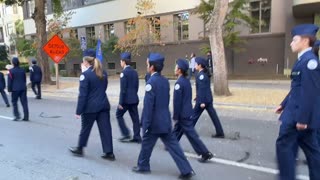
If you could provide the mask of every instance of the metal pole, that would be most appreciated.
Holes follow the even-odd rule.
[[[59,89],[59,70],[58,63],[55,63],[56,73],[56,88]]]

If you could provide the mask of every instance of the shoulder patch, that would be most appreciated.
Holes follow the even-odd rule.
[[[313,70],[317,68],[318,65],[318,61],[314,59],[311,59],[311,61],[310,59],[307,65],[307,66],[309,70]]]
[[[200,75],[199,79],[202,80],[204,79],[204,75]]]
[[[86,77],[82,74],[80,77],[80,81],[83,81],[85,78]]]
[[[176,84],[174,88],[176,89],[174,90],[179,90],[180,89],[180,85],[178,84]]]
[[[146,91],[148,92],[152,90],[152,86],[149,84],[147,84],[145,88]]]
[[[121,79],[124,75],[122,72],[120,75],[120,77]]]

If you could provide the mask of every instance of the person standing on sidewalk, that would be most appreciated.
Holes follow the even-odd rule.
[[[29,112],[28,108],[27,91],[26,78],[26,74],[25,70],[19,67],[19,59],[16,57],[12,57],[12,62],[13,68],[9,70],[8,79],[8,92],[11,92],[11,97],[13,109],[14,119],[12,120],[17,121],[21,118],[18,108],[18,100],[19,98],[22,105],[24,114],[23,122],[24,121],[29,121]]]
[[[208,51],[207,54],[207,62],[209,71],[212,76],[213,74],[213,62],[212,55],[211,51]]]
[[[128,142],[141,143],[140,126],[138,109],[139,99],[138,97],[139,81],[138,73],[130,66],[131,60],[131,53],[127,52],[123,52],[121,56],[120,64],[123,69],[120,75],[120,94],[118,107],[116,113],[116,115],[122,136],[119,140],[122,142]],[[123,117],[128,110],[132,120],[133,128],[133,132],[134,134],[131,140],[130,132],[126,125],[125,121]]]
[[[110,106],[109,101],[106,94],[106,90],[108,85],[108,78],[107,73],[103,71],[102,66],[99,60],[95,58],[95,51],[90,49],[84,52],[82,67],[82,73],[80,77],[80,83],[78,100],[76,112],[76,117],[77,119],[81,118],[81,129],[79,137],[78,146],[69,148],[70,152],[74,155],[79,156],[83,156],[83,148],[86,147],[91,130],[94,123],[96,120],[98,125],[103,151],[102,158],[113,161],[116,159],[113,153],[112,132],[110,120]]]
[[[194,53],[192,53],[190,57],[189,68],[188,79],[192,80],[191,79],[193,75],[194,76],[196,77],[195,66],[195,62],[196,54]]]
[[[38,62],[34,59],[32,59],[32,66],[29,68],[30,72],[30,76],[31,86],[33,91],[36,96],[36,99],[41,99],[41,87],[42,75],[42,71],[40,67],[36,65],[37,63]]]
[[[318,57],[312,52],[312,48],[316,39],[316,35],[319,28],[313,24],[304,24],[296,26],[292,29],[292,41],[290,45],[293,53],[298,53],[298,58],[292,69],[291,76],[291,90],[281,104],[276,110],[276,113],[281,114],[279,118],[281,122],[279,133],[276,143],[276,149],[279,171],[279,180],[294,180],[295,178],[296,159],[298,144],[303,150],[307,159],[310,180],[320,180],[320,173],[319,169],[320,165],[320,147],[317,140],[317,132],[320,128],[320,120],[319,122],[320,113],[319,109],[320,103],[320,67]]]
[[[223,138],[225,137],[223,129],[217,114],[213,106],[213,100],[211,88],[211,84],[210,75],[208,72],[207,66],[207,62],[204,58],[200,57],[196,57],[195,61],[196,63],[195,67],[198,72],[197,76],[196,77],[196,100],[195,98],[196,103],[194,109],[193,114],[191,118],[195,126],[204,109],[205,111],[206,109],[214,125],[217,133],[212,135],[213,138]],[[179,134],[177,139],[180,139],[182,135],[183,134]]]
[[[137,166],[133,167],[133,171],[137,173],[150,173],[150,158],[154,147],[159,137],[162,140],[179,169],[182,174],[178,177],[182,179],[193,177],[194,173],[188,161],[184,155],[182,150],[176,138],[172,133],[172,129],[170,113],[169,109],[170,95],[170,87],[168,79],[164,77],[160,74],[163,68],[165,58],[161,54],[155,53],[151,53],[148,60],[147,65],[148,71],[150,72],[151,76],[146,85],[145,90],[145,94],[143,110],[142,115],[142,124],[143,134],[141,150],[139,156]]]
[[[182,131],[186,136],[194,149],[198,155],[202,155],[198,162],[205,162],[212,158],[213,154],[211,153],[200,139],[194,127],[193,123],[191,119],[192,111],[192,90],[190,80],[186,78],[188,69],[188,65],[187,60],[182,59],[178,59],[176,63],[175,73],[178,77],[177,81],[174,86],[173,107],[173,119],[176,123],[174,128],[173,133],[176,137]]]
[[[7,96],[6,92],[4,91],[6,87],[6,83],[5,80],[4,75],[1,71],[0,74],[0,92],[4,101],[6,105],[6,107],[10,107],[10,106]]]

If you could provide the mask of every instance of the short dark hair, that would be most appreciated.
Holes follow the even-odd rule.
[[[126,59],[121,59],[121,61],[124,61],[126,65],[130,65],[131,63],[131,61]]]
[[[152,65],[154,67],[154,71],[157,72],[161,72],[163,68],[163,63],[157,62],[151,62],[149,61],[150,68]]]
[[[181,72],[184,77],[187,77],[188,76],[188,72],[187,71],[182,69],[178,67],[178,70],[179,68]]]

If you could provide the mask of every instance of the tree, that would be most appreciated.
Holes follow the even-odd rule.
[[[52,83],[50,75],[50,71],[49,66],[48,57],[42,49],[42,48],[47,42],[46,22],[46,18],[45,11],[46,0],[35,0],[35,7],[34,12],[32,15],[32,20],[33,18],[35,23],[36,29],[36,46],[37,52],[36,57],[43,72],[43,83],[48,84]],[[52,0],[53,10],[56,13],[62,13],[63,11],[60,0]],[[29,0],[0,0],[0,2],[4,2],[6,5],[10,5],[17,4],[21,6]]]
[[[214,61],[215,59],[214,72],[214,93],[217,95],[231,95],[228,85],[227,71],[225,53],[223,38],[223,26],[226,15],[228,11],[228,6],[229,0],[219,0],[215,1],[215,7],[212,13],[212,15],[209,21],[209,32],[210,30],[209,39],[213,57]]]
[[[151,16],[156,13],[153,10],[156,4],[151,0],[138,0],[136,5],[137,13],[138,15],[134,18],[128,20],[126,28],[127,34],[118,40],[116,47],[115,45],[115,50],[122,51],[129,51],[135,55],[139,55],[140,51],[147,45],[152,44],[161,44],[160,37],[160,32],[158,28],[162,24],[159,18]],[[149,53],[151,50],[152,46],[147,46]]]
[[[214,68],[214,93],[217,95],[231,95],[228,85],[226,61],[225,56],[225,52],[224,47],[229,47],[237,51],[242,50],[238,45],[245,42],[239,36],[240,32],[234,30],[236,26],[241,25],[253,26],[259,22],[254,19],[248,14],[248,10],[247,6],[248,0],[233,0],[230,4],[228,0],[219,0],[221,1],[209,0],[210,1],[201,0],[201,2],[195,9],[193,13],[199,14],[200,18],[203,19],[209,30],[209,35],[210,47],[202,47],[202,50],[210,49],[212,52],[215,65]]]

